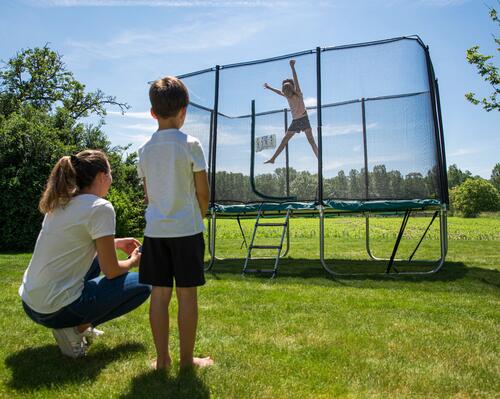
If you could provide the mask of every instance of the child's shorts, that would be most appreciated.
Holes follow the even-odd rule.
[[[144,241],[142,247],[142,254],[139,269],[139,281],[144,284],[148,284],[154,286],[173,287],[175,282],[176,287],[193,287],[205,285],[204,268],[204,253],[205,247],[203,233],[190,236],[162,238],[144,237]]]
[[[297,119],[293,119],[288,129],[289,132],[294,132],[299,133],[306,130],[311,128],[310,122],[307,114],[305,114],[305,115]]]

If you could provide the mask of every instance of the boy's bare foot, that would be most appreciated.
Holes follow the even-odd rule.
[[[275,160],[271,158],[271,159],[268,160],[263,163],[265,164],[274,164]]]
[[[169,369],[171,366],[171,362],[170,358],[167,362],[163,362],[159,363],[156,358],[156,360],[152,361],[150,365],[153,370]]]
[[[195,357],[194,356],[191,364],[182,365],[181,363],[181,368],[192,367],[197,367],[202,368],[209,367],[213,365],[214,365],[214,361],[210,356],[202,358]]]

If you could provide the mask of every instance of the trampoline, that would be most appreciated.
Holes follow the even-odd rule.
[[[402,214],[402,222],[384,272],[390,274],[427,274],[436,272],[444,265],[447,249],[447,221],[448,197],[445,154],[438,82],[435,76],[428,48],[417,35],[371,42],[314,49],[272,58],[215,67],[178,76],[189,87],[190,103],[184,130],[200,139],[208,157],[211,194],[208,221],[208,244],[210,259],[206,269],[213,269],[217,259],[217,219],[256,218],[254,229],[249,245],[240,226],[248,252],[243,267],[243,273],[268,272],[276,276],[280,259],[288,254],[289,246],[289,218],[301,216],[318,218],[319,244],[319,258],[325,270],[334,275],[359,273],[338,271],[337,266],[325,259],[325,223],[335,222],[327,216],[358,214],[366,218],[366,250],[370,259],[383,260],[374,256],[370,248],[370,215]],[[267,163],[276,151],[277,145],[296,122],[296,112],[282,95],[273,94],[262,85],[280,86],[282,81],[293,76],[293,61],[313,139],[304,131],[294,134],[273,163]],[[416,215],[430,215],[430,222],[408,260],[419,268],[400,269],[401,259],[395,258],[409,218]],[[440,255],[434,260],[416,260],[415,255],[433,222],[439,218]],[[275,249],[274,266],[268,269],[250,269],[253,249]],[[254,245],[256,231],[267,226],[283,226],[275,245]],[[285,218],[284,222],[265,222],[279,216]],[[317,156],[313,144],[317,142]]]

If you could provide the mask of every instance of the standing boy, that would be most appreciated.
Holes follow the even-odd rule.
[[[213,365],[213,361],[210,357],[202,358],[193,357],[198,315],[197,296],[197,287],[204,285],[204,257],[203,218],[208,208],[209,192],[205,158],[199,141],[195,138],[185,134],[179,130],[184,124],[189,98],[187,87],[176,77],[165,77],[154,82],[150,88],[151,116],[158,121],[158,129],[147,143],[138,150],[139,156],[138,174],[143,180],[148,206],[146,212],[146,225],[139,274],[140,282],[152,285],[150,308],[150,322],[157,355],[153,367],[159,369],[168,368],[171,364],[168,345],[169,327],[169,318],[168,309],[175,281],[178,304],[178,323],[180,343],[180,368],[194,365],[202,367]]]

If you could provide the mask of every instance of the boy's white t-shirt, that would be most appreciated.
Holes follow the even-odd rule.
[[[59,208],[50,213],[45,215],[30,263],[24,275],[22,283],[19,289],[19,293],[25,303],[32,309],[39,313],[46,314],[53,313],[70,304],[80,297],[84,286],[84,278],[89,269],[96,254],[96,248],[95,239],[115,234],[115,211],[110,202],[92,194],[83,194],[75,197],[63,208]]]
[[[148,142],[138,149],[139,156],[138,171],[139,177],[145,179],[148,198],[148,204],[146,212],[146,226],[144,235],[150,237],[178,237],[194,235],[204,231],[204,225],[196,195],[193,172],[206,170],[207,166],[202,147],[199,140],[176,129],[163,129],[154,133]]]

